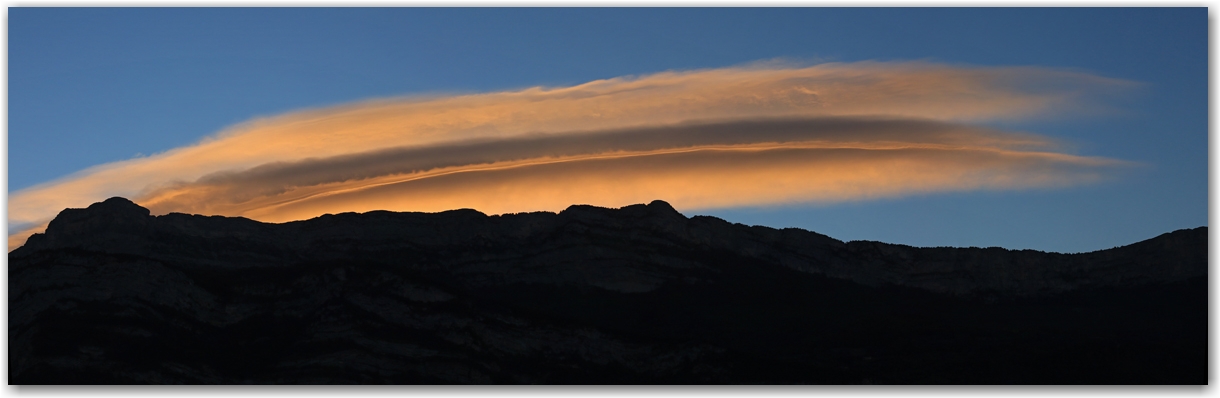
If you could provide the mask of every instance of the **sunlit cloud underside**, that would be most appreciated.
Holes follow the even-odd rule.
[[[681,210],[805,203],[831,203],[937,192],[1065,187],[1105,179],[1127,162],[1068,154],[1056,140],[1034,134],[1007,132],[970,125],[984,121],[1060,117],[1105,111],[1090,100],[1134,83],[1057,69],[960,67],[925,63],[884,63],[866,62],[797,68],[771,65],[678,72],[597,81],[565,88],[533,88],[511,92],[382,100],[304,111],[248,122],[192,145],[155,155],[102,165],[13,194],[9,203],[10,248],[15,248],[63,208],[84,206],[111,196],[127,196],[158,214],[174,212],[247,217],[271,223],[305,219],[328,213],[377,210],[426,211],[472,208],[491,214],[562,209],[574,203],[615,207],[663,198]]]

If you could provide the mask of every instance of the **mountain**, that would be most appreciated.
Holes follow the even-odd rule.
[[[921,248],[865,241],[844,242],[809,231],[740,225],[705,216],[686,217],[661,201],[615,209],[578,205],[557,213],[541,212],[489,216],[467,209],[433,213],[346,213],[275,225],[230,217],[171,214],[157,216],[124,198],[112,198],[83,209],[68,209],[9,255],[9,380],[11,384],[280,383],[810,384],[1207,384],[1207,228],[1180,230],[1130,245],[1091,253],[1065,254],[995,248]]]

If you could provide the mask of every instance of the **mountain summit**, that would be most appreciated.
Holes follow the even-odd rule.
[[[276,225],[240,218],[175,214],[156,216],[127,199],[112,198],[83,209],[68,209],[9,256],[10,383],[19,384],[98,383],[893,383],[1085,383],[1207,383],[1207,228],[1177,231],[1128,246],[1082,254],[971,248],[919,248],[875,242],[844,242],[809,231],[746,226],[704,216],[685,217],[663,200],[615,209],[575,205],[559,213],[541,212],[491,216],[469,209],[432,213],[343,213]]]

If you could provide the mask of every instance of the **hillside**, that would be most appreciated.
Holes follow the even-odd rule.
[[[1207,227],[1177,231],[1120,248],[1080,254],[972,248],[918,248],[874,242],[844,242],[809,231],[746,226],[704,216],[685,217],[663,201],[614,209],[575,205],[561,212],[488,216],[470,209],[433,213],[347,213],[273,225],[241,218],[172,214],[157,216],[125,199],[113,198],[84,209],[68,209],[9,256],[9,381],[13,384],[104,383],[506,383],[959,384],[1206,384],[1207,367]]]

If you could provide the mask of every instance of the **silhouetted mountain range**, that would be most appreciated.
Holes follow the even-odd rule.
[[[1180,230],[1127,246],[1078,255],[994,248],[919,248],[875,242],[844,242],[806,230],[744,226],[705,216],[685,217],[663,201],[614,209],[577,205],[562,211],[489,216],[470,209],[433,213],[344,213],[276,225],[240,218],[175,214],[158,216],[123,198],[112,198],[83,209],[68,209],[9,256],[9,382],[13,384],[105,383],[446,383],[651,384],[655,383],[1116,384],[1207,384],[1207,228]]]

